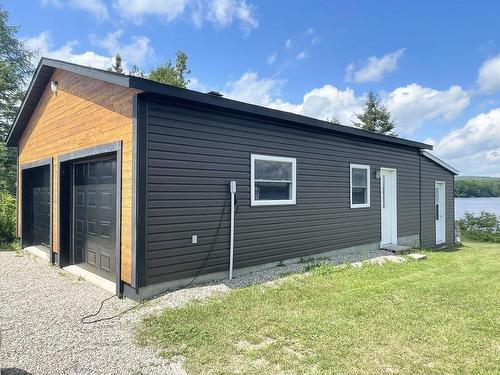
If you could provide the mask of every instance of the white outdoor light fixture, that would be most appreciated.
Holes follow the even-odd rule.
[[[54,80],[51,80],[50,86],[51,90],[54,94],[56,94],[58,89],[58,81]]]

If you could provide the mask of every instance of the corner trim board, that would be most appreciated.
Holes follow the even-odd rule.
[[[134,138],[135,152],[133,165],[135,165],[135,169],[133,169],[134,190],[133,195],[135,201],[133,205],[133,234],[133,247],[135,252],[133,262],[135,262],[135,282],[133,286],[137,291],[139,287],[144,286],[147,278],[146,255],[147,248],[146,243],[147,217],[146,213],[147,201],[147,131],[148,124],[147,122],[148,100],[147,94],[138,94],[134,96],[134,108],[136,112],[134,114]]]

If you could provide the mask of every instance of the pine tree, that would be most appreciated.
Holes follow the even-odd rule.
[[[33,71],[33,67],[31,61],[34,56],[33,52],[29,51],[23,42],[16,38],[19,28],[8,24],[8,13],[0,7],[0,189],[5,189],[15,195],[16,187],[16,177],[17,153],[14,148],[7,148],[4,143],[14,120],[20,104]]]
[[[116,54],[114,60],[114,62],[109,70],[112,71],[122,74],[123,74],[122,58],[121,57],[119,54]]]
[[[395,129],[395,122],[391,119],[391,115],[385,106],[381,104],[379,98],[373,92],[369,92],[367,99],[364,105],[363,112],[356,115],[358,121],[354,122],[353,125],[358,128],[372,132],[387,135],[395,136],[394,127]]]

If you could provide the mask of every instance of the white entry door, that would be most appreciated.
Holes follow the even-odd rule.
[[[444,243],[446,239],[446,235],[445,224],[446,220],[445,209],[445,183],[435,181],[435,215],[436,237],[436,245],[439,244]]]
[[[382,168],[380,170],[381,192],[381,246],[392,244],[397,244],[397,174],[396,169]]]

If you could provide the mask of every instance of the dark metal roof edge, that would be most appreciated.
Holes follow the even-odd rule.
[[[143,78],[121,74],[100,69],[83,66],[72,63],[46,58],[41,58],[22,104],[7,139],[7,146],[16,146],[25,124],[19,124],[19,120],[24,113],[26,103],[32,100],[39,100],[40,96],[34,97],[31,92],[34,84],[37,80],[41,69],[46,66],[56,69],[60,69],[125,87],[135,88],[142,91],[178,99],[212,106],[227,110],[241,112],[253,115],[275,119],[295,124],[357,137],[367,139],[421,149],[432,149],[431,145],[406,139],[373,133],[348,126],[335,124],[309,117],[292,113],[206,94],[192,90],[179,88],[156,82]]]

